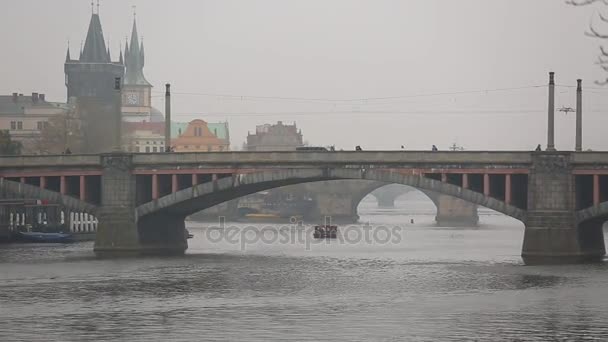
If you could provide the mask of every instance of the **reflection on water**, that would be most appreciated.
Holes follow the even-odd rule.
[[[608,336],[608,268],[606,264],[578,266],[523,267],[519,256],[524,228],[517,222],[497,215],[483,215],[481,228],[454,230],[432,226],[433,215],[412,211],[406,216],[379,213],[372,204],[362,208],[362,220],[373,224],[400,225],[405,237],[398,244],[315,244],[308,250],[299,244],[268,244],[258,241],[243,249],[225,241],[212,242],[207,239],[207,225],[191,224],[189,229],[195,236],[185,257],[97,260],[92,256],[92,243],[65,245],[0,245],[0,341],[185,341],[218,340],[258,341],[277,340],[312,341],[326,340],[343,341],[447,341],[469,339],[484,341],[540,341],[601,340]]]

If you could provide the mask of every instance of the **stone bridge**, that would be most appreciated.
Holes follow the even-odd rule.
[[[489,208],[522,221],[525,227],[522,255],[526,263],[565,262],[601,259],[605,253],[602,226],[608,215],[608,153],[596,152],[415,152],[393,151],[307,152],[248,152],[135,154],[121,153],[96,155],[29,156],[0,157],[0,193],[6,196],[36,197],[60,203],[70,209],[93,214],[99,221],[95,252],[99,255],[162,253],[183,253],[187,247],[184,231],[184,218],[198,211],[229,200],[264,190],[287,185],[330,180],[361,180],[409,185],[423,190],[454,197],[473,204]]]

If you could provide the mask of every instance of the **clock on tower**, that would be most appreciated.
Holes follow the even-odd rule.
[[[138,105],[140,101],[139,100],[139,94],[135,93],[127,93],[126,96],[126,101],[128,105]]]

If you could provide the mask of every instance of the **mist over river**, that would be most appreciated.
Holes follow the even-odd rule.
[[[0,246],[0,341],[9,341],[301,341],[595,341],[608,339],[608,264],[564,266],[523,266],[520,255],[524,229],[520,222],[486,210],[480,210],[480,228],[435,228],[433,204],[418,191],[401,196],[394,209],[380,209],[368,198],[360,204],[361,225],[357,228],[340,226],[341,231],[365,231],[364,223],[369,222],[371,227],[386,227],[386,232],[371,239],[336,240],[332,242],[276,238],[292,236],[291,231],[309,232],[308,227],[256,224],[257,232],[242,223],[227,223],[223,230],[248,231],[246,242],[233,243],[223,236],[217,224],[188,223],[188,228],[194,236],[184,257],[99,260],[94,257],[91,242],[62,245],[13,244]]]

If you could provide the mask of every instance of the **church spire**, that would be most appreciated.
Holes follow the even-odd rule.
[[[129,53],[128,38],[127,36],[125,41],[124,58],[124,63],[126,66],[128,57]]]
[[[136,20],[134,17],[133,24],[131,37],[130,46],[130,52],[134,54],[134,55],[138,55],[139,53],[139,39],[137,29]]]
[[[145,64],[145,60],[144,45],[143,36],[142,36],[140,48],[140,60],[142,68],[143,68]]]
[[[85,42],[81,60],[81,62],[98,63],[106,63],[110,62],[107,51],[100,20],[99,15],[93,12],[91,18],[87,35]]]
[[[150,83],[145,78],[143,73],[144,59],[143,42],[140,44],[135,15],[134,16],[130,43],[125,48],[125,59],[126,71],[124,85],[141,85],[150,86]]]
[[[67,62],[71,61],[70,51],[70,47],[69,42],[68,40],[67,51],[66,55],[66,59],[65,61]]]

